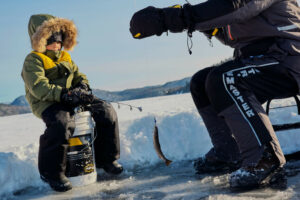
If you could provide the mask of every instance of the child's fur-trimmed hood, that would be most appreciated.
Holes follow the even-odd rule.
[[[55,17],[50,15],[42,14],[40,15],[32,15],[29,21],[28,28],[29,34],[31,41],[32,48],[36,51],[42,53],[46,51],[47,40],[50,38],[53,33],[62,31],[64,36],[63,41],[63,46],[65,50],[72,50],[77,43],[76,38],[77,40],[77,29],[73,21],[67,19]]]

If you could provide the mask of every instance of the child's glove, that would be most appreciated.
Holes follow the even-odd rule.
[[[150,6],[139,11],[134,14],[130,22],[130,31],[132,35],[135,39],[140,39],[151,36],[155,35],[160,36],[164,32],[168,31],[175,32],[181,32],[187,28],[183,14],[183,8],[179,5],[175,6],[161,9]]]
[[[63,89],[63,90],[61,94],[61,102],[64,104],[74,107],[76,107],[80,105],[84,105],[91,104],[94,100],[94,96],[88,92],[82,89],[78,88],[75,88],[71,90]]]
[[[75,88],[79,88],[84,90],[90,93],[92,93],[92,90],[89,85],[81,81],[81,82],[78,83],[75,87]]]

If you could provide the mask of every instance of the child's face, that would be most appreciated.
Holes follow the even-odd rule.
[[[48,50],[57,51],[61,50],[62,45],[61,44],[60,42],[54,42],[46,46],[47,51]]]

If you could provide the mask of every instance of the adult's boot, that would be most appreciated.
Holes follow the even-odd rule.
[[[261,159],[258,164],[254,167],[242,167],[231,174],[229,179],[230,187],[233,189],[250,189],[262,186],[268,185],[272,187],[279,188],[285,188],[287,183],[284,167],[280,166],[277,158],[273,154],[266,150],[265,151]]]
[[[237,160],[238,161],[228,161],[220,159],[216,156],[214,152],[214,148],[212,148],[206,155],[195,160],[194,161],[193,163],[196,174],[213,173],[229,173],[234,171],[240,168],[241,164],[241,162]]]

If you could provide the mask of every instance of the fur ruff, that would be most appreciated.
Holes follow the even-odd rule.
[[[77,37],[77,29],[73,21],[67,19],[61,18],[54,18],[43,22],[37,29],[37,30],[32,36],[32,47],[35,51],[40,52],[42,53],[46,51],[47,39],[49,39],[54,32],[58,32],[62,31],[64,35],[63,46],[65,50],[72,50],[77,43],[76,39]]]

